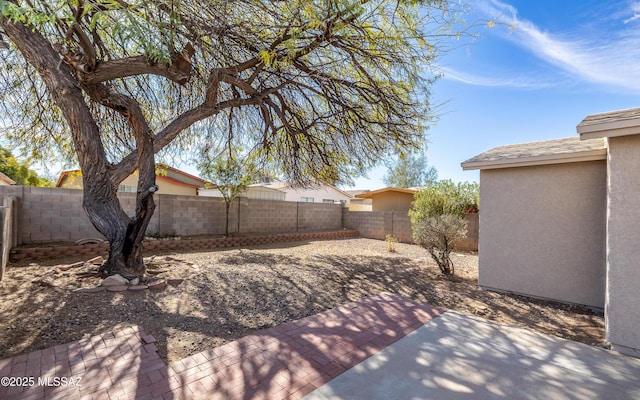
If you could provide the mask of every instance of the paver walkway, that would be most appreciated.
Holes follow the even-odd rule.
[[[154,339],[140,327],[128,328],[81,341],[42,350],[0,361],[0,377],[4,378],[0,391],[0,399],[252,399],[299,399],[443,313],[443,309],[411,301],[396,295],[383,293],[309,317],[260,331],[224,345],[166,365],[157,354]]]

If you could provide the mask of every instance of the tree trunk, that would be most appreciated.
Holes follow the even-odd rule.
[[[116,273],[129,278],[144,276],[145,268],[143,260],[142,243],[150,220],[155,208],[153,193],[157,190],[154,173],[151,184],[139,186],[148,190],[139,190],[136,200],[136,214],[130,218],[124,211],[117,196],[117,186],[109,184],[107,176],[97,180],[90,176],[84,179],[84,188],[83,207],[95,228],[106,237],[109,242],[109,253],[107,259],[100,269],[101,275],[105,277]]]
[[[229,235],[229,213],[230,209],[231,201],[227,201],[225,198],[226,214],[225,235],[225,237],[228,237]]]
[[[109,240],[110,245],[108,259],[99,270],[103,276],[119,273],[129,277],[143,275],[145,270],[142,254],[142,242],[155,207],[152,194],[156,191],[153,135],[139,104],[132,98],[111,92],[108,85],[81,85],[71,68],[61,61],[60,55],[44,37],[34,29],[19,22],[12,21],[6,17],[1,17],[0,21],[3,31],[16,45],[27,61],[36,68],[52,97],[58,105],[70,127],[75,149],[82,172],[84,189],[83,206],[95,228]],[[107,159],[98,126],[87,104],[81,86],[93,100],[118,112],[127,120],[135,136],[136,153],[114,166]],[[122,208],[116,194],[119,183],[132,173],[137,165],[139,176],[135,215],[130,219]]]

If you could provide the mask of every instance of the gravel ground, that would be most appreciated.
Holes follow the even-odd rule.
[[[426,251],[416,245],[396,244],[396,252],[390,253],[386,241],[360,239],[302,242],[206,252],[161,254],[147,259],[148,270],[161,278],[184,278],[182,283],[158,291],[77,293],[58,287],[45,286],[31,282],[55,265],[77,261],[69,259],[38,263],[11,264],[0,286],[0,359],[96,335],[117,327],[140,325],[158,340],[159,355],[167,361],[171,362],[236,339],[256,330],[307,316],[384,291],[391,292],[416,300],[501,322],[598,346],[604,346],[604,320],[601,314],[578,307],[479,290],[477,286],[477,253],[457,253],[453,255],[457,275],[451,279],[444,278]],[[87,265],[54,275],[56,284],[75,287],[91,287],[99,284],[95,266]]]

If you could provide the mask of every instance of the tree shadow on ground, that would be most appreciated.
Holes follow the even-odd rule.
[[[440,274],[436,266],[423,259],[418,260],[399,256],[319,256],[303,257],[248,250],[220,253],[212,263],[204,264],[180,285],[160,291],[82,294],[30,284],[27,275],[5,282],[0,288],[0,295],[9,294],[27,285],[29,290],[18,297],[11,298],[11,307],[0,314],[0,324],[3,334],[0,359],[31,351],[96,335],[127,326],[142,326],[146,332],[157,339],[158,354],[166,361],[171,361],[214,348],[257,331],[292,321],[382,292],[391,292],[413,300],[477,315],[593,344],[602,344],[597,333],[600,316],[587,310],[516,296],[478,290],[477,280],[464,277],[446,278]],[[584,318],[584,337],[575,326],[569,329],[563,320],[564,310]]]

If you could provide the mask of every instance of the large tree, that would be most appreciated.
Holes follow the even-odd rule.
[[[428,71],[440,51],[441,40],[458,34],[447,30],[451,19],[457,17],[458,2],[439,1],[293,0],[208,0],[0,0],[2,57],[0,63],[4,114],[2,128],[7,138],[35,156],[45,157],[71,151],[82,171],[84,190],[83,206],[95,228],[110,240],[109,257],[101,269],[103,274],[143,275],[142,240],[154,209],[155,154],[162,151],[188,151],[223,137],[260,153],[265,160],[278,163],[289,179],[296,181],[318,178],[336,183],[366,169],[392,151],[420,144],[429,110],[427,101],[431,78]],[[118,184],[138,168],[139,176],[135,216],[125,214],[116,195]]]

